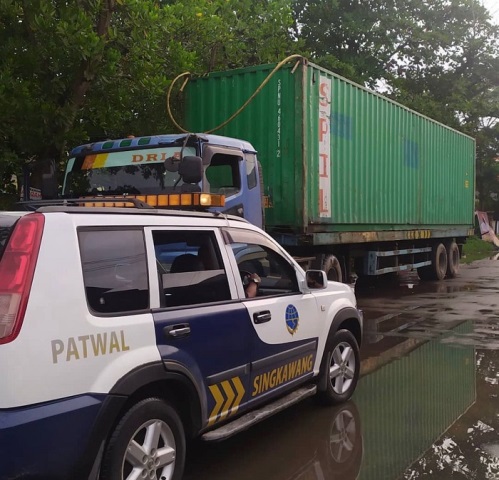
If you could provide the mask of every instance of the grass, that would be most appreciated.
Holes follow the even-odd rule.
[[[495,246],[492,243],[484,241],[475,236],[473,237],[468,237],[466,244],[463,247],[463,255],[460,262],[468,264],[473,262],[473,261],[492,256],[494,252],[496,252]]]

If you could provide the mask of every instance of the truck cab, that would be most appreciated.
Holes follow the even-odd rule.
[[[263,224],[261,179],[255,150],[250,143],[241,140],[213,135],[197,134],[165,135],[112,140],[80,146],[72,150],[66,169],[62,193],[63,197],[70,198],[89,196],[120,196],[135,197],[154,202],[152,197],[164,194],[198,192],[220,194],[225,196],[225,205],[213,209],[245,218],[251,223],[261,228]],[[200,178],[193,177],[192,164],[178,170],[184,159],[197,156],[200,160]]]

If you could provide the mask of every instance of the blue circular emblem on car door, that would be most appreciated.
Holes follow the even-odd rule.
[[[292,305],[287,305],[285,316],[287,328],[290,334],[292,334],[292,335],[297,331],[299,322],[299,315],[297,309]]]

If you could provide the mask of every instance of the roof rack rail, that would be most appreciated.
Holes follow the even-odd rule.
[[[135,198],[119,197],[88,197],[84,198],[66,199],[35,200],[21,201],[16,204],[24,210],[33,211],[41,207],[50,206],[77,206],[82,204],[85,206],[90,203],[99,204],[95,206],[114,206],[108,204],[120,204],[115,206],[126,206],[123,204],[128,204],[129,207],[141,209],[153,209],[153,207],[147,203]]]

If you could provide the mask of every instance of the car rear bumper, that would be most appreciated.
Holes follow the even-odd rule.
[[[0,449],[1,455],[0,480],[17,479],[48,479],[52,480],[74,478],[81,473],[82,457],[92,436],[92,432],[105,396],[91,395],[82,395],[52,402],[34,405],[28,407],[0,410]]]

